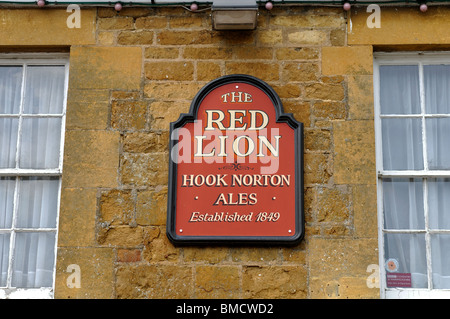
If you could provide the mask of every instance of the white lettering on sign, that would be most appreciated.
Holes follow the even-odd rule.
[[[215,146],[205,151],[203,142],[209,138],[204,135],[198,135],[194,136],[196,148],[195,157],[215,157],[213,156],[227,157],[228,153],[226,147],[227,141],[230,137],[226,132],[245,131],[260,131],[265,129],[269,122],[269,117],[267,113],[261,110],[230,109],[226,111],[218,110],[205,110],[206,114],[206,125],[203,131],[224,131],[224,135],[218,137],[218,141]],[[232,151],[238,156],[243,157],[248,157],[258,149],[260,149],[256,156],[261,157],[266,157],[269,150],[274,157],[279,157],[279,140],[281,136],[273,136],[274,141],[269,141],[265,135],[251,136],[247,135],[234,136],[231,146]],[[222,103],[248,103],[253,102],[253,98],[251,94],[244,92],[229,92],[221,96]]]
[[[229,92],[231,93],[227,93],[221,96],[223,102],[226,103],[230,102],[231,103],[249,103],[253,101],[252,96],[251,94],[243,92]],[[227,100],[230,99],[230,101]]]
[[[217,128],[221,130],[243,130],[247,129],[247,124],[250,124],[247,130],[260,130],[264,129],[267,125],[269,121],[268,115],[264,111],[258,110],[248,110],[249,116],[245,110],[228,110],[229,116],[229,126],[226,128],[222,122],[223,122],[225,118],[225,113],[220,110],[206,110],[207,116],[207,124],[204,130],[213,130]],[[258,115],[262,119],[262,123],[257,127],[257,121]],[[244,124],[242,120],[247,119],[247,116],[251,120]]]

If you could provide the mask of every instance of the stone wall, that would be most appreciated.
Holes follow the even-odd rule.
[[[5,50],[14,46],[70,50],[70,71],[55,294],[55,298],[379,298],[379,290],[367,287],[368,265],[378,263],[375,158],[372,80],[372,46],[368,43],[348,43],[348,15],[340,8],[282,6],[269,11],[261,10],[257,30],[252,32],[212,32],[209,12],[192,13],[180,8],[125,8],[119,13],[109,8],[82,9],[82,29],[67,29],[64,24],[68,14],[64,9],[22,10],[0,10],[0,15],[18,23],[28,14],[33,16],[34,27],[21,30],[27,34],[27,42],[18,40],[21,36],[10,26],[8,35],[0,31],[0,44]],[[210,80],[233,73],[243,73],[255,76],[271,85],[281,98],[286,112],[291,113],[305,126],[304,181],[306,232],[304,241],[296,247],[174,247],[165,236],[167,195],[169,123],[188,110],[194,95]],[[67,284],[72,263],[80,266],[81,288],[70,288]]]

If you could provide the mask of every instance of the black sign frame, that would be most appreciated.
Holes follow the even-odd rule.
[[[184,236],[176,234],[176,216],[177,180],[177,164],[169,153],[169,166],[168,189],[166,234],[169,240],[175,245],[289,245],[298,245],[303,239],[305,234],[304,217],[304,182],[303,176],[304,172],[303,165],[304,161],[303,152],[304,148],[303,131],[303,123],[297,121],[291,113],[284,113],[284,111],[281,100],[273,88],[263,81],[253,76],[242,74],[234,74],[220,77],[206,84],[196,95],[191,103],[189,113],[182,113],[176,122],[171,122],[170,127],[170,145],[169,152],[174,149],[179,140],[172,138],[174,130],[183,127],[186,123],[193,122],[197,119],[198,109],[204,98],[213,90],[223,85],[233,83],[246,83],[255,86],[265,93],[271,100],[275,109],[277,123],[286,123],[294,130],[295,138],[295,180],[296,184],[295,195],[295,233],[291,236],[189,236]]]

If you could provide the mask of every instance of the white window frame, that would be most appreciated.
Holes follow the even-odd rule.
[[[424,204],[425,230],[388,230],[384,229],[383,195],[382,186],[382,179],[392,177],[423,178],[446,178],[450,177],[450,170],[429,170],[427,160],[427,146],[425,126],[422,125],[422,138],[424,162],[424,170],[383,170],[382,135],[381,118],[387,118],[416,117],[425,121],[425,118],[440,117],[450,117],[450,114],[429,115],[425,115],[423,64],[450,64],[450,52],[397,52],[395,53],[374,53],[374,90],[376,157],[377,181],[378,238],[379,244],[380,278],[380,297],[388,299],[393,298],[450,298],[450,289],[433,289],[431,248],[430,239],[430,234],[450,234],[450,230],[430,230],[428,220],[428,206],[427,199],[428,187],[427,180],[424,179]],[[426,256],[428,284],[428,288],[387,288],[384,249],[384,233],[402,233],[425,234]],[[421,114],[413,115],[409,114],[405,115],[380,115],[380,83],[379,67],[382,65],[419,65],[419,79],[421,110]]]
[[[65,75],[63,109],[62,114],[26,114],[26,118],[38,117],[57,118],[62,118],[59,163],[59,167],[55,169],[21,169],[17,167],[17,161],[18,147],[16,151],[16,168],[0,168],[0,177],[57,177],[59,178],[56,228],[18,228],[14,226],[14,219],[10,229],[4,230],[0,230],[0,233],[11,233],[10,241],[9,260],[7,283],[6,287],[0,287],[0,299],[52,299],[54,295],[58,238],[58,228],[60,208],[61,189],[63,165],[63,160],[65,133],[65,128],[69,74],[69,53],[32,53],[16,54],[4,53],[0,55],[0,66],[11,65],[33,66],[37,65],[54,66],[65,66]],[[43,232],[55,232],[54,261],[52,287],[38,288],[16,288],[11,286],[12,278],[12,265],[14,257],[15,233],[24,231]],[[19,126],[18,145],[20,142],[21,124],[24,117],[22,113],[23,107],[24,84],[26,73],[24,70],[22,77],[22,81],[21,104],[19,114]],[[1,117],[18,117],[18,114],[1,114]],[[17,207],[17,193],[15,193],[13,207]],[[17,178],[15,189],[17,190],[19,179]],[[12,218],[16,218],[16,211]]]

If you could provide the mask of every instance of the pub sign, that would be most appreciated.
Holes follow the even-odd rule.
[[[221,77],[209,83],[199,91],[193,100],[188,114],[181,114],[176,122],[171,123],[167,229],[167,236],[175,244],[218,244],[222,243],[253,244],[264,243],[295,244],[301,241],[304,235],[303,192],[303,125],[295,120],[292,114],[284,113],[280,98],[268,84],[252,76],[238,74]]]

